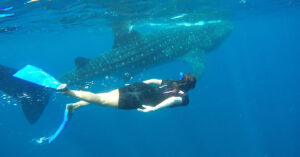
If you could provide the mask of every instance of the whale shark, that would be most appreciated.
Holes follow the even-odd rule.
[[[83,57],[79,57],[75,59],[76,68],[64,74],[60,79],[60,81],[68,84],[75,84],[99,77],[110,76],[118,76],[127,80],[127,76],[131,77],[150,68],[176,60],[181,60],[190,64],[193,68],[193,73],[199,78],[201,77],[204,69],[204,60],[205,54],[211,51],[216,47],[229,35],[233,28],[232,22],[220,20],[208,20],[210,21],[184,22],[168,24],[160,23],[150,23],[151,26],[163,26],[167,29],[158,30],[144,35],[135,30],[134,27],[123,24],[118,24],[112,27],[114,38],[114,43],[112,49],[106,52],[102,53],[98,56],[92,59],[88,59]]]

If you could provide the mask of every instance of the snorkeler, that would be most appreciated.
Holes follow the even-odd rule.
[[[57,89],[57,91],[65,95],[81,100],[76,103],[67,104],[66,107],[63,120],[57,131],[52,135],[48,137],[43,137],[37,140],[35,140],[39,143],[44,143],[46,140],[49,144],[58,137],[58,136],[63,130],[69,121],[74,112],[79,108],[91,104],[96,104],[96,105],[112,107],[120,109],[137,109],[138,111],[145,112],[154,111],[162,108],[169,107],[185,106],[189,103],[188,90],[195,88],[196,80],[195,76],[192,74],[184,74],[180,80],[164,80],[152,79],[141,82],[137,82],[111,91],[106,93],[99,93],[97,94],[85,91],[80,91],[72,90],[68,89],[66,84],[60,84]]]
[[[55,140],[67,125],[74,112],[79,108],[91,104],[96,104],[96,105],[112,107],[120,109],[137,109],[138,111],[145,112],[154,111],[162,108],[169,107],[185,106],[189,103],[188,90],[195,88],[196,82],[196,77],[192,74],[181,74],[181,80],[164,80],[152,79],[141,82],[137,82],[106,93],[99,93],[97,94],[85,91],[68,90],[67,84],[62,84],[52,76],[48,74],[41,69],[27,64],[27,66],[16,72],[13,76],[19,79],[33,83],[42,87],[51,89],[66,95],[81,100],[76,103],[67,104],[64,114],[63,120],[56,132],[52,135],[48,137],[42,137],[36,140],[37,143],[42,143],[46,142],[50,143]]]
[[[86,105],[91,104],[96,104],[96,105],[112,107],[120,109],[137,109],[138,111],[145,112],[154,111],[162,108],[169,107],[186,106],[189,102],[188,91],[194,88],[196,83],[196,77],[192,74],[184,74],[181,80],[164,80],[152,79],[141,82],[134,83],[111,91],[106,93],[97,93],[97,94],[85,91],[80,91],[72,90],[68,89],[66,84],[61,84],[56,90],[60,92],[65,95],[81,100],[81,101],[75,103],[67,104],[66,109],[68,112],[68,116],[70,116],[79,108]]]

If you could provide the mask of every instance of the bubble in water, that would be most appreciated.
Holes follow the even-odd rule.
[[[17,97],[21,98],[25,98],[30,99],[31,97],[26,93],[21,93],[23,94]]]
[[[93,81],[89,81],[88,83],[87,81],[84,87],[84,89],[88,89],[89,88],[96,83]]]

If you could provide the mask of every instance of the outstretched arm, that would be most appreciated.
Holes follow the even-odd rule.
[[[152,84],[159,85],[160,86],[162,82],[162,80],[156,79],[151,79],[143,81],[143,83],[148,84]]]
[[[167,107],[174,105],[177,105],[182,103],[182,98],[180,97],[170,97],[159,104],[155,106],[142,105],[143,108],[139,108],[136,110],[143,112],[155,111],[156,110]]]

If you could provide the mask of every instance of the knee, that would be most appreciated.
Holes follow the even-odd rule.
[[[98,101],[100,104],[104,104],[105,102],[105,100],[103,96],[98,95]]]

